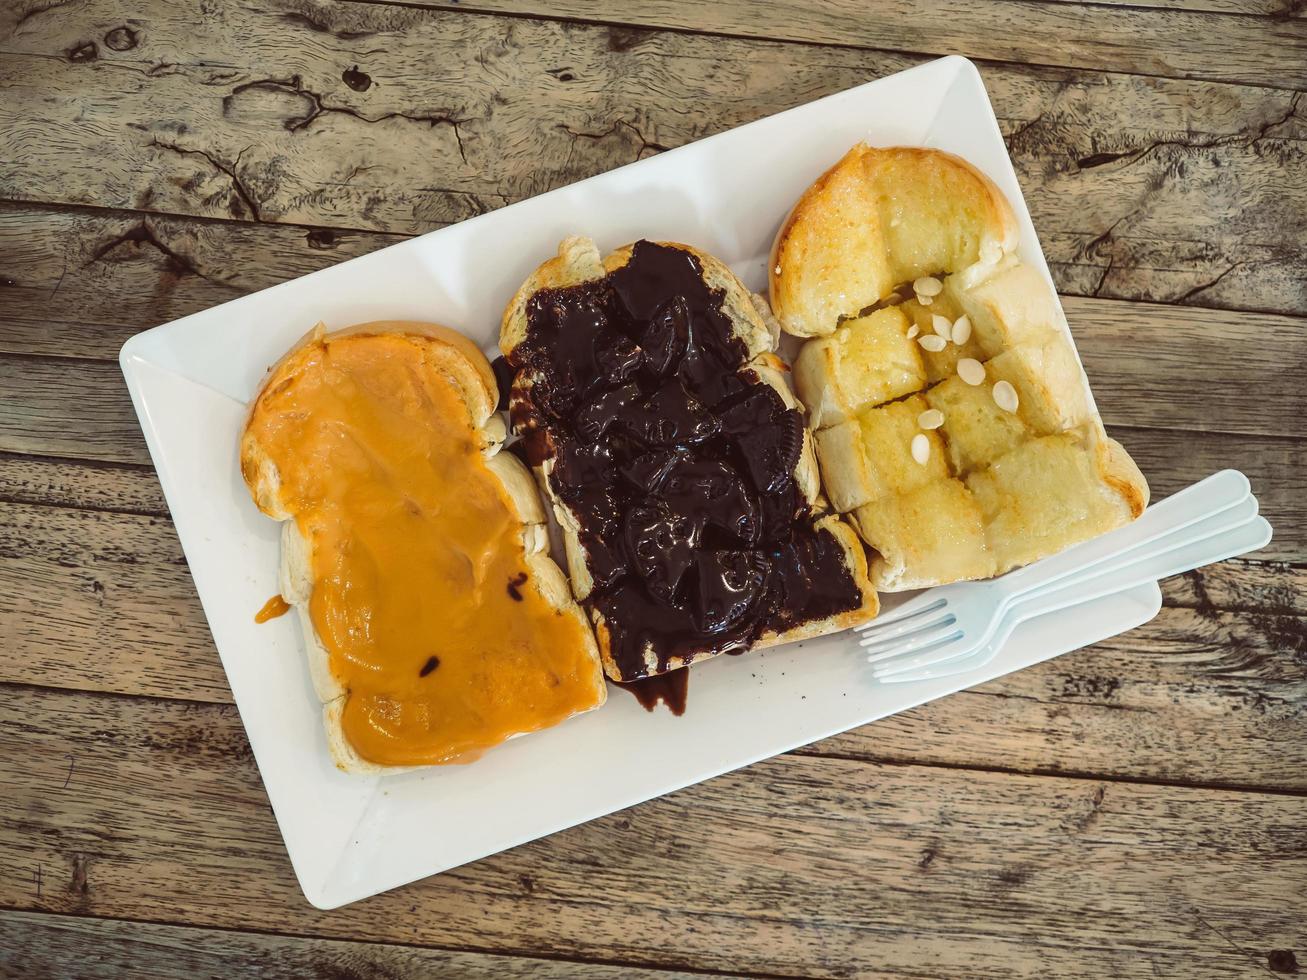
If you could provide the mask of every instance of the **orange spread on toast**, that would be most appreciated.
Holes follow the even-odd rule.
[[[423,353],[430,339],[419,335],[356,333],[314,338],[286,358],[255,403],[247,428],[277,467],[281,498],[310,544],[312,588],[307,610],[335,677],[348,693],[341,717],[344,736],[362,759],[395,767],[469,761],[516,733],[538,730],[603,702],[604,690],[582,620],[558,611],[529,583],[522,522],[501,480],[486,466],[461,388]]]

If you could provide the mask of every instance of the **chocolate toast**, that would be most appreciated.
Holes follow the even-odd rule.
[[[552,503],[564,537],[573,592],[592,615],[605,672],[615,681],[630,681],[663,673],[721,653],[733,653],[840,630],[872,618],[878,608],[862,548],[851,528],[825,505],[809,433],[783,375],[789,369],[773,351],[775,341],[741,282],[717,259],[683,245],[639,241],[602,259],[593,241],[572,237],[526,281],[505,312],[499,344],[512,371],[510,415],[522,449]]]

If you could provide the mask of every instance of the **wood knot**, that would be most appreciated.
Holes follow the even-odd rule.
[[[1030,871],[1025,868],[1017,866],[1002,868],[997,875],[998,881],[1003,884],[1008,886],[1015,887],[1025,884],[1030,878]]]
[[[318,229],[307,232],[306,241],[310,248],[324,250],[335,248],[339,241],[339,237],[335,231],[328,229]]]
[[[87,872],[88,862],[85,855],[80,853],[73,856],[72,872],[68,890],[75,899],[83,900],[89,895],[89,888]]]
[[[635,47],[645,39],[649,32],[620,27],[610,27],[608,33],[608,49],[612,52],[625,52]]]
[[[1289,974],[1298,972],[1298,963],[1293,951],[1285,949],[1275,949],[1268,952],[1268,963],[1269,969],[1275,972]]]
[[[128,27],[122,26],[109,31],[105,36],[104,43],[112,50],[120,52],[133,49],[138,45],[140,33]]]
[[[373,83],[371,78],[367,73],[360,71],[358,65],[354,65],[352,68],[348,69],[343,73],[342,78],[346,85],[356,92],[364,92],[371,88]]]

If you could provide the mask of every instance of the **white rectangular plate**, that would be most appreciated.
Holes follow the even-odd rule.
[[[504,305],[527,274],[568,234],[588,233],[606,250],[642,237],[688,242],[728,261],[751,288],[763,288],[767,250],[785,212],[807,185],[857,141],[938,147],[960,154],[990,175],[1013,202],[1023,230],[1022,257],[1048,273],[980,76],[970,62],[954,56],[930,63],[158,327],[131,339],[122,350],[122,367],[220,655],[301,887],[311,904],[336,907],[563,829],[1114,635],[1149,620],[1161,606],[1157,585],[1136,589],[1021,627],[995,661],[973,675],[908,685],[877,686],[849,633],[742,657],[722,657],[693,668],[688,711],[679,719],[665,711],[649,714],[620,692],[602,709],[492,751],[478,763],[383,778],[348,777],[332,767],[295,618],[256,625],[251,617],[277,589],[278,526],[256,511],[237,470],[237,441],[247,402],[267,368],[319,319],[332,328],[375,319],[432,320],[456,327],[490,350]]]

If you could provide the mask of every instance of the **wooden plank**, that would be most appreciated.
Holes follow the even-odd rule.
[[[1300,797],[876,764],[829,758],[781,757],[329,914],[312,910],[298,893],[233,708],[12,688],[0,702],[0,847],[17,858],[0,877],[0,904],[11,908],[239,928],[255,920],[298,934],[600,959],[611,962],[786,975],[933,975],[1216,976],[1258,969],[1271,949],[1301,949],[1307,941],[1307,801]]]
[[[126,513],[167,517],[168,511],[155,471],[150,466],[109,464],[0,452],[0,501],[41,504],[90,510],[110,510]]]
[[[0,166],[0,196],[200,215],[413,233],[436,227],[919,63],[916,55],[571,25],[338,3],[314,8],[321,31],[307,25],[295,0],[280,0],[256,12],[243,5],[223,5],[198,29],[177,19],[163,0],[144,5],[66,5],[26,22],[0,78],[16,96],[0,107],[0,122],[36,149],[19,164]],[[1064,292],[1307,313],[1307,226],[1282,216],[1307,211],[1307,184],[1281,177],[1307,167],[1303,122],[1295,91],[1013,65],[985,65],[985,77],[1041,235]],[[97,40],[97,57],[70,65],[64,55],[79,38],[101,38],[116,18],[140,25],[136,46],[120,52]],[[355,63],[376,83],[356,92],[342,77]],[[468,50],[511,51],[513,55],[467,63]],[[431,72],[431,63],[460,64],[458,73]]]
[[[136,332],[403,240],[403,236],[268,224],[256,225],[120,212],[45,208],[0,203],[0,352],[114,359],[123,342]],[[1274,332],[1280,342],[1290,343],[1289,358],[1302,357],[1300,320],[1263,319],[1254,315],[1227,313],[1219,318],[1228,328]],[[1067,311],[1078,331],[1084,318],[1130,307],[1067,296]],[[1173,321],[1191,316],[1204,323],[1213,322],[1214,314],[1165,312],[1152,305],[1145,311]],[[1088,267],[1058,262],[1050,249],[1056,275],[1072,280]],[[1194,297],[1193,302],[1214,303],[1223,286]],[[1248,305],[1258,304],[1251,287],[1241,298]],[[1272,270],[1262,264],[1256,270],[1273,278]],[[1300,283],[1307,290],[1307,265]],[[1137,322],[1126,312],[1126,323]]]
[[[120,372],[112,362],[59,359],[6,355],[0,356],[0,390],[6,394],[0,406],[0,451],[60,456],[125,463],[145,464],[151,461]]]
[[[0,503],[0,582],[0,641],[5,649],[24,652],[12,660],[24,664],[20,672],[26,682],[116,691],[144,690],[159,695],[190,688],[202,699],[228,700],[230,695],[184,558],[170,522],[164,518]]]
[[[1165,594],[1168,604],[1183,608],[1194,608],[1206,613],[1218,611],[1267,613],[1274,615],[1307,616],[1307,568],[1289,563],[1250,559],[1227,561],[1171,579],[1166,585]]]
[[[1163,0],[1163,4],[1003,1],[985,3],[951,0],[925,8],[897,0],[883,0],[875,5],[811,0],[796,4],[758,6],[745,0],[730,0],[707,6],[676,0],[630,6],[613,0],[553,0],[481,0],[476,11],[619,25],[625,36],[645,28],[714,33],[730,37],[796,41],[853,48],[961,54],[978,59],[1298,88],[1307,86],[1307,38],[1299,5],[1289,0],[1263,0],[1275,13],[1256,16],[1187,9],[1231,0]],[[319,43],[374,39],[405,25],[406,7],[464,12],[470,9],[454,0],[418,0],[401,8],[357,9],[362,5],[316,3],[306,23],[282,18],[283,10],[260,6],[277,19],[264,27],[274,38],[299,25],[320,34]],[[31,13],[42,0],[21,0],[0,17],[0,35],[22,44],[34,36],[54,36],[66,42],[59,54],[93,42],[97,58],[111,50],[148,52],[149,36],[118,35],[117,50],[100,36],[116,27],[143,23],[138,8],[135,19],[98,4],[97,30],[69,43],[78,12]],[[214,46],[214,63],[224,63],[253,37],[202,34],[205,24],[197,22],[194,33]],[[84,50],[76,58],[90,61],[92,52]]]
[[[1307,620],[1296,616],[1167,607],[1150,623],[1131,632],[1004,679],[834,737],[802,751],[818,755],[995,768],[1022,772],[1075,773],[1103,778],[1134,778],[1190,785],[1252,786],[1301,792],[1307,789],[1307,754],[1294,747],[1307,732]],[[1291,577],[1302,589],[1302,572]],[[1177,588],[1167,585],[1168,598]]]
[[[1302,5],[1289,0],[1094,0],[1098,4],[1117,6],[1230,14],[1260,15],[1286,19],[1307,15]],[[1046,0],[1046,2],[1065,2],[1078,4],[1080,0]]]
[[[0,349],[20,353],[115,358],[123,342],[136,332],[402,240],[400,236],[349,233],[284,225],[252,225],[144,215],[130,212],[65,209],[54,211],[0,203]]]
[[[1168,606],[1154,623],[1104,644],[823,743],[811,751],[895,760],[1042,770],[1064,769],[1113,777],[1164,777],[1181,782],[1307,788],[1307,568],[1247,561],[1217,565],[1167,585]],[[172,528],[159,518],[0,504],[0,644],[25,652],[0,664],[0,681],[226,703],[229,692]]]
[[[992,0],[986,3],[950,0],[925,7],[902,0],[884,0],[873,5],[846,0],[757,5],[745,0],[725,0],[707,6],[684,0],[628,5],[616,0],[552,0],[479,0],[477,10],[532,16],[574,18],[642,28],[660,27],[744,37],[791,40],[863,48],[954,53],[980,59],[1054,65],[1172,77],[1233,81],[1300,89],[1307,86],[1307,32],[1297,17],[1247,16],[1213,16],[1208,12],[1075,2],[1048,3],[1037,0]],[[463,9],[455,0],[417,0],[417,5],[438,9]],[[1290,1],[1285,7],[1297,14],[1300,9]]]
[[[406,945],[354,942],[238,931],[204,929],[143,922],[23,912],[0,912],[0,974],[13,977],[74,976],[82,980],[119,980],[123,977],[148,977],[152,980],[193,980],[198,977],[258,976],[261,980],[299,980],[304,977],[367,978],[426,976],[458,977],[467,980],[517,980],[572,978],[579,980],[685,980],[701,974],[590,963],[428,949]]]
[[[1270,521],[1276,533],[1271,543],[1257,555],[1262,558],[1301,562],[1307,559],[1307,491],[1307,470],[1302,466],[1303,445],[1295,439],[1249,439],[1243,436],[1140,429],[1109,424],[1108,429],[1129,451],[1147,477],[1155,500],[1162,498],[1227,467],[1240,470],[1248,476],[1264,516]],[[1194,390],[1201,390],[1201,383],[1195,382]]]

